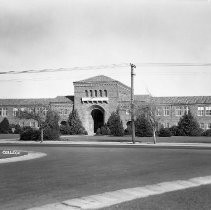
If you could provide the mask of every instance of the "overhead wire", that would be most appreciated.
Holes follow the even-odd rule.
[[[93,70],[102,69],[106,69],[111,68],[109,69],[117,68],[128,67],[131,65],[128,63],[121,63],[119,64],[102,65],[94,66],[76,67],[66,68],[48,69],[33,70],[15,71],[8,71],[0,72],[1,75],[10,74],[17,74],[34,73],[41,73],[52,72],[71,71],[78,71]],[[196,67],[203,67],[201,66],[207,67],[211,66],[211,63],[159,63],[147,62],[143,62],[141,63],[133,63],[137,66],[148,66],[167,67],[181,67],[189,66]]]

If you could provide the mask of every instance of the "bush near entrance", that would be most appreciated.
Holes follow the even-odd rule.
[[[74,110],[70,113],[68,120],[68,123],[70,127],[70,133],[71,135],[75,135],[82,134],[87,135],[87,132],[83,126],[78,114],[77,110],[76,109]]]
[[[119,114],[117,110],[116,112],[112,112],[111,115],[108,120],[107,125],[108,126],[110,130],[110,134],[114,136],[122,136],[124,135],[124,131],[123,124],[122,122]]]

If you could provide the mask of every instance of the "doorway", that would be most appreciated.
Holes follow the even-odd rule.
[[[102,127],[104,124],[104,115],[103,111],[102,111],[99,109],[94,109],[91,111],[91,115],[93,119],[94,125],[94,133],[96,133],[98,128]]]

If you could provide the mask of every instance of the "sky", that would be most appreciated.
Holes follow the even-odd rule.
[[[211,2],[207,0],[9,0],[0,0],[0,72],[35,70],[67,68],[132,63],[136,65],[135,74],[135,94],[151,94],[155,96],[176,96],[211,95],[211,66],[196,66],[192,67],[182,66],[144,66],[140,63],[211,63]],[[120,81],[130,87],[130,68],[127,64],[125,67],[88,70],[62,71],[51,73],[15,74],[0,74],[0,98],[32,98],[55,97],[59,95],[74,95],[73,82],[98,75],[104,75]]]

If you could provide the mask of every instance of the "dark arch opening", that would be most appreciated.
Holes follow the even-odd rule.
[[[93,109],[91,113],[94,123],[94,133],[96,133],[97,129],[102,127],[104,124],[104,115],[103,111],[102,111],[98,109]]]

